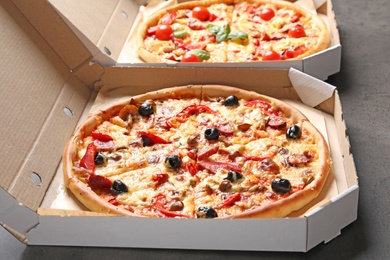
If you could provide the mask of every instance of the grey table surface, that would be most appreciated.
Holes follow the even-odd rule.
[[[0,226],[0,259],[150,259],[214,259],[218,258],[231,259],[255,259],[259,258],[274,259],[390,259],[390,129],[390,25],[390,0],[333,0],[342,46],[342,63],[340,72],[330,77],[327,81],[338,88],[343,108],[347,129],[358,174],[360,188],[358,218],[355,222],[344,228],[338,237],[326,244],[321,244],[306,253],[225,251],[132,249],[37,246],[27,246],[21,243],[4,229]]]

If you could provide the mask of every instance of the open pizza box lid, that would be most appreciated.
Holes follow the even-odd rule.
[[[187,0],[135,0],[113,1],[95,0],[81,1],[73,0],[69,1],[49,0],[49,2],[71,29],[83,43],[89,52],[93,57],[93,61],[105,66],[119,65],[120,66],[172,66],[176,67],[189,66],[194,66],[194,64],[183,63],[171,64],[162,63],[146,64],[138,56],[136,50],[136,43],[135,36],[140,23],[151,14],[164,7],[170,6],[178,2],[189,1]],[[322,80],[327,79],[329,75],[336,73],[340,70],[341,48],[339,36],[332,5],[331,0],[292,0],[305,8],[311,12],[319,14],[328,26],[330,34],[330,46],[325,50],[302,60],[292,61],[262,62],[215,63],[199,63],[195,66],[206,67],[245,67],[268,68],[288,68],[293,67],[297,69]]]
[[[96,62],[79,39],[57,14],[50,3],[43,1],[14,1],[2,1],[0,8],[0,20],[3,30],[0,42],[3,47],[1,68],[3,76],[1,126],[2,153],[0,160],[2,171],[0,182],[0,224],[20,240],[29,245],[93,246],[194,249],[285,251],[296,251],[305,252],[322,242],[327,242],[339,235],[342,229],[357,218],[358,190],[357,177],[338,94],[334,87],[295,69],[223,68],[207,68],[127,66],[102,66]],[[304,110],[309,118],[316,120],[325,134],[330,147],[333,161],[333,169],[322,194],[311,204],[287,218],[274,219],[215,220],[134,218],[104,215],[77,209],[79,205],[63,208],[58,201],[64,192],[61,188],[62,178],[61,158],[64,147],[78,123],[85,119],[89,111],[122,94],[131,95],[161,88],[189,84],[221,84],[255,90],[261,93],[285,100]]]

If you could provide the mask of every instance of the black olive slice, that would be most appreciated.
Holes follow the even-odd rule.
[[[204,135],[205,133],[205,138],[208,140],[217,140],[219,138],[220,132],[217,128],[208,128],[207,130],[206,128]]]
[[[298,125],[294,125],[290,127],[289,127],[286,132],[286,136],[287,138],[296,139],[300,138],[302,133],[301,134],[301,130],[299,126]]]
[[[94,160],[95,164],[98,165],[102,165],[106,163],[107,161],[107,157],[103,154],[100,152],[99,152],[95,155]]]
[[[115,180],[112,185],[110,189],[110,191],[112,195],[117,195],[123,193],[128,192],[128,188],[127,187],[123,182],[119,180]]]
[[[141,105],[138,110],[138,112],[141,116],[146,117],[150,116],[154,111],[153,112],[153,107],[150,103],[146,103],[146,102],[142,104]]]
[[[226,107],[227,106],[235,106],[239,104],[239,101],[237,97],[233,95],[229,96],[223,101],[223,103]]]
[[[166,156],[165,162],[166,166],[167,166],[173,169],[177,169],[180,168],[182,162],[181,158],[177,155],[172,154],[167,157]]]
[[[218,217],[217,213],[212,207],[208,206],[200,206],[197,211],[197,217],[200,218],[214,218]]]
[[[280,178],[276,178],[272,181],[272,185],[271,186],[273,190],[274,191],[278,193],[289,193],[291,189],[291,185],[289,181],[286,179]]]
[[[229,170],[227,177],[225,179],[229,180],[231,182],[236,182],[238,180],[243,178],[243,175],[242,174],[238,172],[233,170]]]

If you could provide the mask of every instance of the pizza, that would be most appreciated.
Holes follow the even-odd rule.
[[[245,62],[279,60],[294,60],[304,58],[327,48],[329,44],[329,37],[327,27],[321,18],[290,2],[271,0],[207,0],[184,2],[159,11],[145,20],[140,27],[137,36],[139,56],[146,62]]]
[[[249,218],[284,217],[308,204],[321,192],[331,167],[329,148],[323,136],[301,112],[283,101],[239,88],[217,85],[192,85],[164,89],[127,98],[90,115],[75,131],[65,148],[63,158],[64,180],[66,185],[79,201],[92,211],[138,217],[175,218]]]

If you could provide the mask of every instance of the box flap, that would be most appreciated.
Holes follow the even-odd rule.
[[[2,48],[2,62],[1,66],[3,86],[1,90],[2,105],[6,112],[0,114],[0,135],[2,142],[2,156],[0,156],[0,163],[2,167],[2,178],[0,178],[0,186],[28,208],[35,210],[40,204],[60,162],[63,147],[71,134],[83,110],[91,92],[89,88],[72,76],[68,66],[52,47],[32,25],[26,18],[26,13],[22,13],[18,8],[26,8],[28,4],[17,6],[8,1],[4,1],[0,7],[0,21],[2,25],[2,36],[0,40]],[[68,116],[64,111],[71,111]]]
[[[356,185],[341,193],[336,197],[332,199],[332,203],[328,203],[322,207],[319,207],[308,215],[308,241],[307,250],[309,250],[315,246],[322,242],[328,242],[340,234],[341,229],[345,227],[357,219],[357,213],[358,195],[359,187]]]
[[[335,87],[306,74],[295,69],[291,68],[289,72],[289,76],[292,83],[300,98],[304,104],[314,107],[320,104],[326,100],[332,97],[335,89]]]
[[[23,206],[14,198],[8,193],[0,187],[0,224],[5,228],[14,234],[17,238],[23,242],[26,242],[26,234],[34,227],[39,223],[38,214]]]
[[[93,60],[97,60],[101,64],[106,66],[115,64],[125,43],[132,26],[140,5],[137,1],[119,0],[114,1],[108,0],[96,0],[80,1],[74,0],[70,1],[50,0],[60,16],[83,43],[84,45],[93,56]]]
[[[82,64],[90,61],[91,55],[81,42],[59,16],[51,4],[44,0],[29,1],[17,0],[11,0],[23,15],[39,33],[44,40],[48,43],[68,67],[72,71],[76,70]]]
[[[168,218],[164,219],[148,218],[132,218],[120,216],[112,217],[88,217],[40,216],[40,223],[38,227],[30,231],[28,235],[28,242],[35,245],[44,245],[48,243],[52,245],[85,246],[91,246],[92,242],[96,246],[147,248],[177,248],[211,250],[215,249],[222,250],[268,250],[279,251],[282,244],[285,251],[305,251],[306,225],[306,218],[282,219],[269,219],[262,221],[255,219],[233,220],[177,219]],[[93,226],[109,226],[102,237],[100,228],[89,228]],[[268,234],[280,234],[272,237]],[[91,224],[86,227],[85,223]],[[64,225],[69,228],[63,229]],[[74,236],[75,232],[79,236]],[[236,234],[232,236],[227,234]]]

